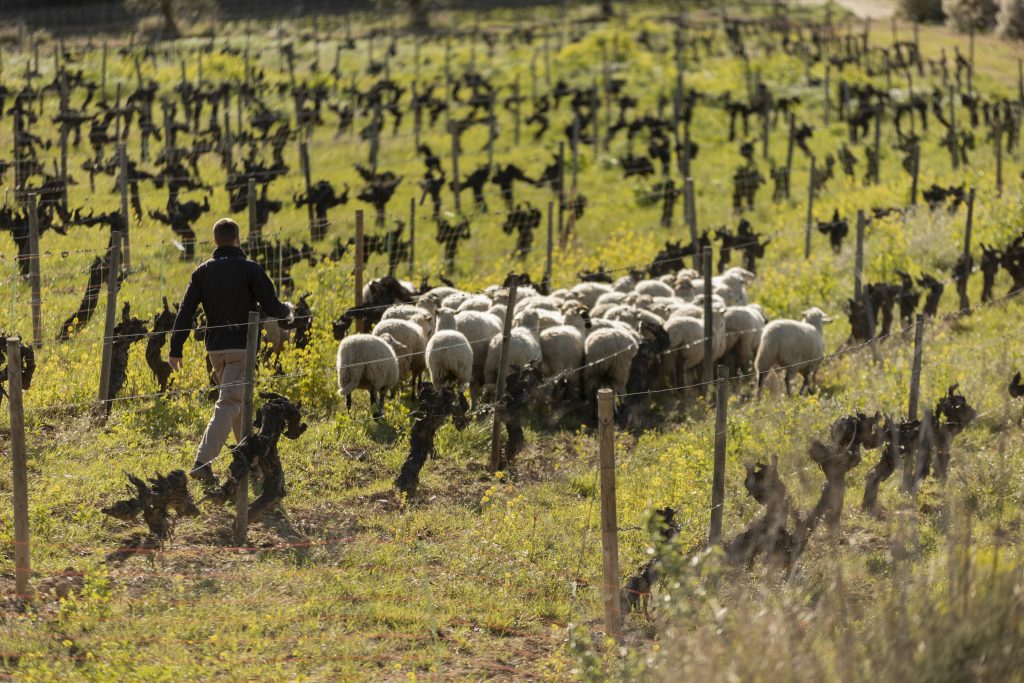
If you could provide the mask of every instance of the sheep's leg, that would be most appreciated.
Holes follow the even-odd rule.
[[[374,390],[369,390],[371,410],[372,417],[376,419],[382,416],[381,415],[377,408],[378,402],[378,393]],[[382,391],[380,398],[383,399],[383,393]]]
[[[812,373],[808,371],[802,371],[801,374],[803,379],[802,384],[800,390],[800,395],[805,395],[810,393],[810,378]]]
[[[345,396],[346,402],[346,410],[350,412],[351,411],[352,403],[352,396],[353,395],[349,394]]]
[[[763,386],[768,373],[768,370],[757,371],[757,398],[760,399],[761,398]]]
[[[470,390],[470,395],[471,411],[476,411],[479,403],[480,397],[480,387],[475,383],[471,383],[469,388]]]
[[[784,381],[786,392],[788,397],[792,397],[792,380],[796,372],[791,368],[787,368],[784,372]]]

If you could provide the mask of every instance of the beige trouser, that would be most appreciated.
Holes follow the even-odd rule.
[[[208,424],[199,446],[196,458],[197,466],[208,463],[217,457],[227,440],[229,431],[233,432],[236,442],[241,439],[241,413],[244,391],[243,382],[246,350],[225,350],[223,351],[212,351],[208,353],[212,365],[214,377],[219,388],[219,392],[212,417]]]

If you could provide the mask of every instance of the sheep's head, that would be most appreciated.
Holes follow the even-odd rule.
[[[339,319],[332,322],[332,330],[333,336],[336,341],[341,341],[347,335],[353,321],[353,317],[345,313]]]
[[[540,317],[538,312],[533,309],[525,309],[518,315],[519,319],[516,325],[531,331],[535,336],[539,335],[540,329]]]
[[[822,325],[833,322],[833,319],[826,314],[819,308],[812,307],[802,312],[803,321],[812,325],[821,330]]]
[[[382,334],[378,337],[387,344],[395,352],[396,356],[403,356],[409,352],[408,346],[407,346],[391,335],[387,333]]]
[[[741,267],[731,267],[721,274],[722,281],[736,281],[742,284],[746,284],[751,282],[756,279],[756,274],[748,270]]]
[[[455,330],[456,328],[455,312],[451,309],[447,308],[442,308],[437,311],[436,330]]]

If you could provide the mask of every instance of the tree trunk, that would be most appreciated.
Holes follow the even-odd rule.
[[[428,4],[430,0],[408,0],[410,28],[413,32],[422,33],[429,32],[430,28],[429,13]]]
[[[174,16],[174,0],[160,0],[160,12],[164,20],[163,39],[173,39],[179,37],[180,34]]]

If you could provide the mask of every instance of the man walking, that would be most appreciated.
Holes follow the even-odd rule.
[[[212,257],[194,270],[174,322],[168,362],[173,371],[179,370],[182,363],[183,346],[191,331],[198,305],[202,305],[208,322],[205,343],[219,391],[213,414],[198,448],[192,475],[206,486],[216,485],[216,481],[209,463],[219,454],[227,439],[229,431],[233,431],[236,441],[242,439],[241,410],[249,312],[256,310],[257,302],[264,313],[271,317],[291,321],[293,309],[278,300],[271,280],[257,263],[248,260],[240,247],[240,233],[238,223],[228,218],[221,218],[214,226],[214,240],[217,247]]]

